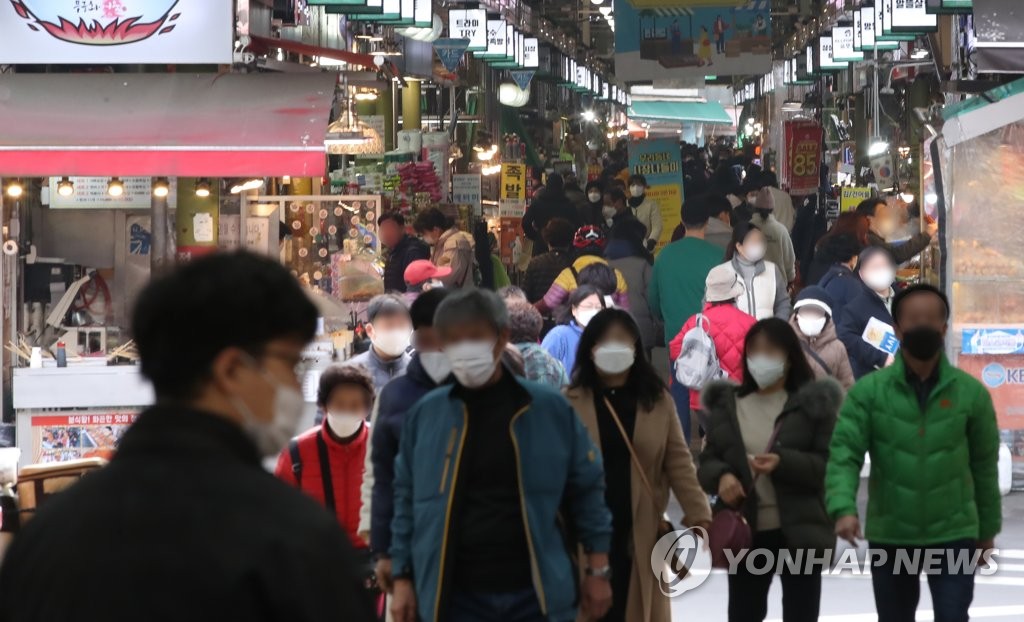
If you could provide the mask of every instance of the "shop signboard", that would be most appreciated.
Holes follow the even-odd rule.
[[[138,410],[106,410],[63,411],[58,414],[29,411],[31,426],[31,463],[51,463],[97,457],[108,459],[112,457],[121,438],[138,416]]]
[[[925,0],[892,0],[892,31],[897,32],[928,32],[936,30],[938,25],[937,15],[928,13]]]
[[[841,212],[853,211],[861,201],[868,199],[872,197],[872,189],[867,187],[844,187],[841,189],[840,206]]]
[[[0,64],[231,64],[233,56],[234,13],[232,0],[88,0],[59,2],[52,0],[6,0],[0,3]]]
[[[683,204],[684,193],[681,154],[677,138],[660,138],[658,139],[632,140],[628,143],[629,165],[630,173],[643,175],[648,183],[647,197],[657,203],[664,224],[662,236],[658,243],[658,250],[670,241],[672,233],[680,221],[680,208]]]
[[[478,218],[482,216],[482,176],[478,173],[472,173],[468,174],[454,174],[452,177],[452,202],[457,205],[464,205],[469,206],[473,214]]]
[[[961,355],[1004,355],[1013,354],[1024,355],[1024,327],[1019,326],[1015,327],[971,328],[963,328],[962,335]]]
[[[833,41],[833,59],[838,62],[856,62],[864,60],[864,56],[863,52],[855,50],[855,30],[853,26],[847,25],[842,26],[838,26],[832,29]]]
[[[499,19],[493,20],[487,19],[487,48],[485,53],[479,53],[477,56],[488,59],[493,58],[504,58],[506,54],[507,42],[506,44],[507,28],[505,20]]]
[[[449,73],[453,73],[460,63],[470,43],[470,39],[460,39],[442,38],[436,40],[433,44],[434,49],[438,56],[442,64]]]
[[[485,52],[488,46],[487,27],[487,18],[486,11],[482,9],[470,9],[466,10],[452,9],[449,13],[449,30],[452,37],[470,40],[468,51],[475,52]]]
[[[108,185],[111,178],[103,177],[71,177],[70,181],[74,183],[74,193],[70,196],[62,196],[57,191],[60,178],[50,177],[49,182],[50,209],[151,209],[153,177],[127,177],[121,178],[124,188],[123,194],[117,198],[108,194]],[[175,209],[177,205],[177,179],[171,178],[169,182],[170,193],[167,198],[169,209]]]
[[[614,0],[616,73],[635,81],[671,79],[676,82],[702,84],[705,75],[747,75],[768,73],[772,67],[771,0],[759,0],[703,2],[695,4],[693,0],[657,0],[655,8],[641,7],[636,0]]]
[[[501,167],[499,198],[499,216],[503,218],[522,218],[525,213],[526,207],[527,172],[525,163],[503,163]]]
[[[535,69],[539,67],[539,42],[538,38],[528,37],[524,39],[523,52],[523,67],[530,69]]]
[[[823,130],[819,124],[809,121],[787,121],[784,127],[786,143],[786,177],[789,181],[789,192],[798,195],[813,193],[819,187],[819,181]]]
[[[996,410],[998,426],[1001,430],[1024,430],[1024,354],[1003,354],[960,356],[957,361],[957,366],[981,381],[990,393]],[[1016,457],[1023,457],[1024,453],[1019,453]],[[1020,437],[1015,434],[1015,440]]]

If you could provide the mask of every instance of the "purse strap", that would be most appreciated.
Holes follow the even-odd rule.
[[[603,397],[603,401],[620,433],[630,455],[633,464],[637,471],[642,483],[652,502],[655,503],[655,496],[651,485],[644,471],[631,441],[616,411],[607,397]]]

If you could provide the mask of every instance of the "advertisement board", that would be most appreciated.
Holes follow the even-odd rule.
[[[522,218],[525,213],[526,205],[527,172],[525,164],[517,163],[506,163],[501,165],[501,171],[499,195],[499,216],[503,218]]]
[[[678,139],[673,138],[630,140],[628,147],[630,173],[643,175],[648,182],[647,198],[656,202],[661,214],[663,225],[662,235],[657,247],[658,250],[670,241],[673,232],[680,222],[684,194],[681,155]]]
[[[232,0],[2,0],[0,4],[0,64],[231,64],[233,57],[234,15]]]
[[[124,433],[138,416],[138,411],[117,409],[109,411],[88,410],[78,411],[63,411],[59,413],[31,413],[31,464],[50,463],[96,457],[110,459]]]
[[[469,206],[473,214],[478,218],[482,216],[482,176],[478,173],[472,173],[468,174],[454,174],[452,177],[452,202],[457,205],[464,205]]]
[[[786,177],[789,181],[789,192],[793,194],[806,194],[814,192],[818,188],[819,182],[823,130],[820,125],[815,122],[807,121],[790,121],[785,123],[786,153]]]
[[[843,187],[841,190],[841,196],[840,207],[842,212],[853,211],[861,201],[871,198],[872,194],[872,189],[867,187]]]

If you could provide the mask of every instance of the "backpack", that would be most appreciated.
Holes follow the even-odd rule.
[[[711,327],[704,314],[698,314],[696,318],[696,325],[684,335],[680,354],[675,362],[675,378],[682,385],[692,390],[701,390],[710,382],[727,377],[721,367],[714,342],[705,326]]]

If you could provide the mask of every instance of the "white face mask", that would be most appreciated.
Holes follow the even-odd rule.
[[[742,254],[747,261],[754,263],[761,261],[765,257],[766,251],[766,246],[762,244],[755,244],[753,245],[745,246]]]
[[[827,322],[827,317],[823,316],[819,318],[808,317],[797,314],[797,322],[801,332],[806,336],[811,338],[819,336],[823,330]]]
[[[764,355],[754,355],[747,357],[747,365],[751,375],[759,387],[763,389],[772,386],[784,377],[786,372],[786,363],[784,360]]]
[[[446,347],[445,353],[451,365],[452,371],[459,383],[468,388],[479,388],[488,382],[494,374],[498,361],[494,355],[495,341],[471,341],[459,343]]]
[[[593,355],[595,364],[598,370],[607,374],[620,374],[630,369],[633,365],[635,361],[635,349],[630,345],[618,342],[611,342],[600,345],[593,350]]]
[[[435,384],[440,384],[452,374],[452,366],[447,355],[442,352],[420,352],[419,355],[420,362],[427,374]]]
[[[895,271],[888,268],[867,272],[863,274],[863,280],[868,287],[877,292],[889,289],[895,280]]]
[[[232,404],[243,418],[243,429],[263,456],[276,456],[296,433],[303,414],[305,402],[302,394],[296,389],[283,385],[260,368],[261,375],[275,389],[274,412],[271,422],[259,421],[245,402],[236,396],[229,398]],[[254,360],[252,366],[258,366]]]
[[[617,212],[615,208],[611,206],[604,206],[602,209],[602,215],[604,219],[609,220],[615,216]]]
[[[577,323],[580,326],[585,328],[589,323],[600,311],[593,309],[577,309],[574,314]]]
[[[386,356],[393,357],[397,357],[401,355],[408,349],[411,339],[411,331],[407,329],[396,329],[384,331],[374,331],[374,335],[371,339],[372,344],[382,353]]]
[[[645,190],[644,186],[638,185],[634,185],[630,187],[630,193],[633,198],[638,198],[644,195]]]
[[[332,432],[340,438],[346,438],[352,436],[359,430],[365,419],[365,417],[358,413],[348,412],[328,412],[327,417],[328,424]]]
[[[598,192],[592,192],[588,194],[588,198],[591,203],[599,203],[602,199],[602,194]]]

